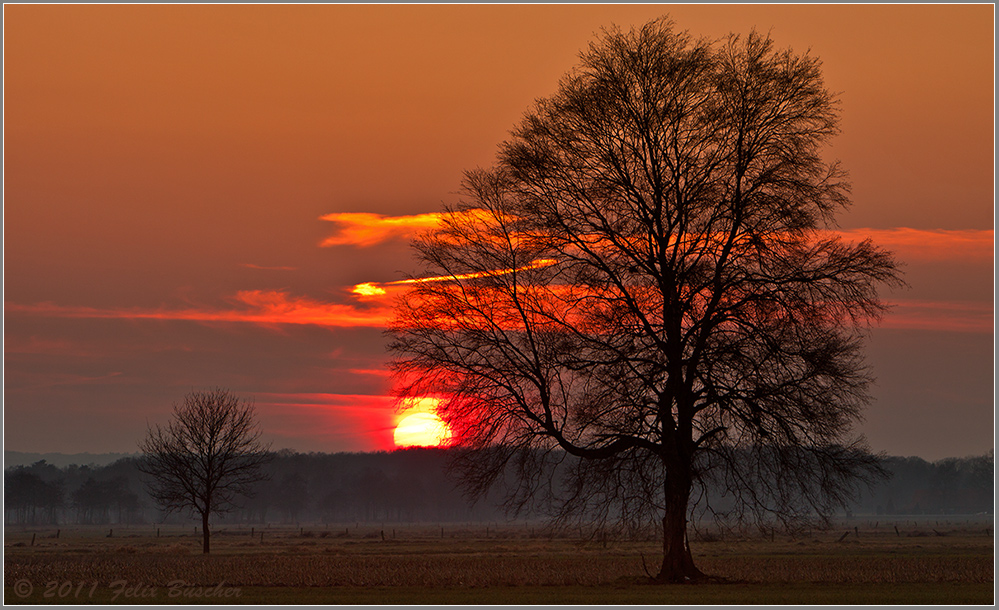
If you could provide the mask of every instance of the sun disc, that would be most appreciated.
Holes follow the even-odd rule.
[[[407,415],[400,420],[394,432],[394,442],[397,447],[409,447],[413,446],[434,447],[439,446],[445,442],[450,435],[447,425],[436,415],[432,413],[418,412]]]

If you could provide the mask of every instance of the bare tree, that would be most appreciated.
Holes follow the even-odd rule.
[[[147,436],[139,446],[144,455],[138,470],[152,476],[147,491],[166,512],[189,510],[201,516],[203,536],[203,553],[210,553],[209,516],[221,515],[235,508],[238,496],[249,496],[251,485],[267,478],[260,468],[271,458],[267,447],[260,442],[261,433],[255,424],[253,403],[240,399],[224,388],[208,391],[193,391],[185,397],[183,405],[175,405],[173,419],[164,429],[159,426],[149,429]]]
[[[882,470],[861,437],[852,438],[851,427],[860,417],[870,379],[861,354],[863,335],[885,310],[876,287],[901,282],[891,255],[868,242],[846,244],[833,232],[835,212],[849,204],[845,173],[819,156],[825,143],[837,132],[837,101],[823,86],[818,59],[775,49],[771,40],[755,33],[714,43],[675,32],[671,22],[662,18],[630,32],[611,29],[581,54],[581,66],[563,78],[554,96],[540,100],[501,146],[496,167],[466,173],[464,202],[448,210],[439,228],[415,241],[428,280],[414,282],[398,307],[391,348],[401,397],[438,396],[440,413],[463,448],[457,466],[469,493],[480,495],[512,471],[519,476],[507,499],[516,509],[546,493],[561,501],[559,514],[661,527],[663,561],[657,579],[666,583],[702,578],[692,559],[687,536],[688,517],[709,485],[727,491],[728,515],[767,527],[792,525],[828,512]],[[545,472],[572,473],[560,489]]]

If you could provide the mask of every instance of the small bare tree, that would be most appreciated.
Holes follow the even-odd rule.
[[[201,516],[203,533],[203,554],[210,553],[209,517],[213,514],[222,515],[236,507],[238,496],[249,496],[251,485],[267,478],[260,468],[270,459],[269,446],[260,443],[261,434],[255,422],[253,404],[222,388],[209,391],[188,393],[182,405],[174,406],[174,420],[164,427],[149,428],[146,439],[138,445],[144,456],[138,469],[152,477],[148,485],[148,492],[167,513],[188,509]]]

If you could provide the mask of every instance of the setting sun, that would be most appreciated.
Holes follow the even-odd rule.
[[[449,439],[450,432],[446,424],[435,414],[423,412],[418,412],[403,417],[399,422],[394,433],[394,442],[397,447],[425,446],[434,447],[439,446]]]

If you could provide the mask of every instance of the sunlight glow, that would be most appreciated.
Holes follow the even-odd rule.
[[[423,283],[456,281],[486,277],[493,277],[551,266],[559,262],[554,259],[536,259],[521,267],[505,269],[499,269],[463,274],[417,278],[393,281],[381,284],[374,282],[367,282],[355,285],[352,289],[352,293],[361,297],[384,296],[387,292],[384,286],[398,286]]]
[[[440,276],[402,280],[395,281],[388,283],[391,285],[450,281],[479,278],[505,275],[522,271],[542,268],[556,264],[559,261],[552,259],[536,259],[528,264],[517,268],[499,269],[449,276]]]
[[[394,442],[397,447],[410,447],[414,446],[433,447],[440,446],[450,438],[450,432],[447,426],[439,417],[432,413],[417,412],[404,416],[399,422],[394,433]]]
[[[367,282],[369,283],[364,283],[354,286],[351,292],[362,297],[374,296],[378,296],[386,294],[386,290],[373,283]]]

